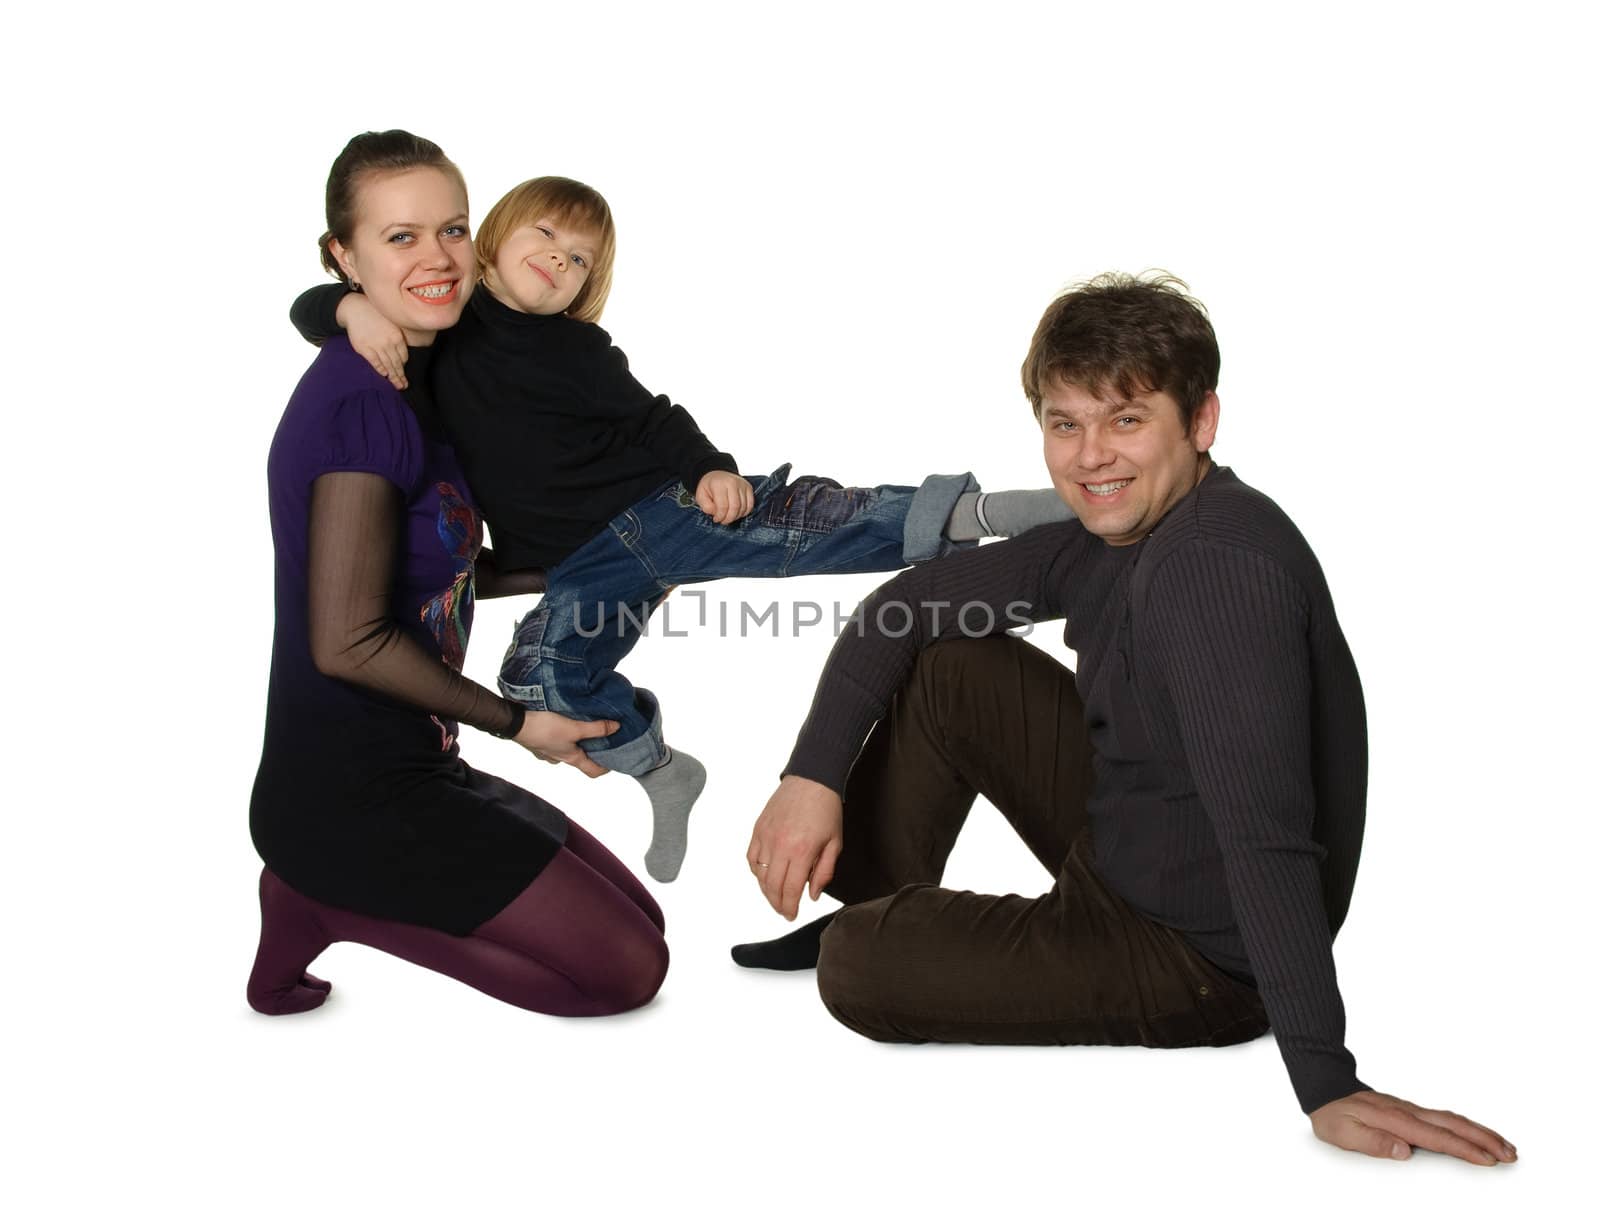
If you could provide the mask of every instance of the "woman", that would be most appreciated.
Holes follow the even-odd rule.
[[[331,987],[305,969],[333,941],[357,941],[431,968],[522,1008],[560,1015],[597,1015],[629,1010],[653,998],[668,965],[661,911],[641,884],[588,833],[533,795],[469,767],[456,752],[457,722],[465,722],[597,775],[577,741],[614,732],[613,722],[581,722],[516,706],[460,675],[475,595],[516,591],[492,570],[469,488],[420,393],[409,403],[339,338],[323,347],[290,401],[271,447],[268,470],[276,569],[277,617],[263,754],[251,805],[251,834],[263,858],[261,942],[246,994],[255,1010],[281,1015],[320,1007]],[[336,160],[328,181],[323,262],[403,330],[410,350],[410,388],[420,391],[434,333],[455,323],[471,289],[473,264],[464,182],[436,145],[392,130],[355,137]]]

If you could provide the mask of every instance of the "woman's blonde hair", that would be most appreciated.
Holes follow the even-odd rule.
[[[531,179],[510,190],[490,209],[477,230],[475,244],[477,269],[480,280],[493,268],[502,244],[513,232],[544,218],[563,226],[593,231],[596,236],[596,248],[590,270],[581,291],[565,312],[567,316],[593,323],[598,322],[610,292],[615,249],[615,230],[609,206],[598,191],[580,182],[556,175]]]

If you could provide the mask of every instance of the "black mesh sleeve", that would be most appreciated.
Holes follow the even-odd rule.
[[[308,616],[312,657],[322,673],[382,694],[437,717],[453,719],[494,734],[506,730],[518,714],[512,703],[453,670],[393,618],[391,589],[399,552],[404,510],[401,491],[383,476],[359,472],[332,472],[318,477],[313,484],[309,524]]]

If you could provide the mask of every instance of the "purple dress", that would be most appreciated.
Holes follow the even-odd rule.
[[[275,629],[263,751],[251,802],[251,836],[268,867],[307,897],[361,913],[466,934],[500,911],[538,875],[565,842],[566,818],[536,796],[467,765],[458,755],[456,722],[320,672],[312,660],[307,591],[311,491],[322,474],[354,471],[382,476],[403,494],[405,524],[375,538],[369,549],[397,553],[387,627],[425,646],[432,673],[435,658],[460,671],[472,620],[474,562],[483,532],[470,490],[448,443],[424,427],[406,401],[340,338],[328,341],[299,384],[282,418],[268,457],[268,486],[275,559]],[[421,388],[429,350],[415,347],[408,370],[413,388]]]

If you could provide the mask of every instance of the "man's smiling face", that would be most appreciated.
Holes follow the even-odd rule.
[[[1053,380],[1045,386],[1039,403],[1045,460],[1056,490],[1088,529],[1114,547],[1140,542],[1199,481],[1210,466],[1205,454],[1214,440],[1220,408],[1215,393],[1209,393],[1191,415],[1187,432],[1177,403],[1165,392],[1147,390],[1125,398],[1116,389],[1094,390]]]

